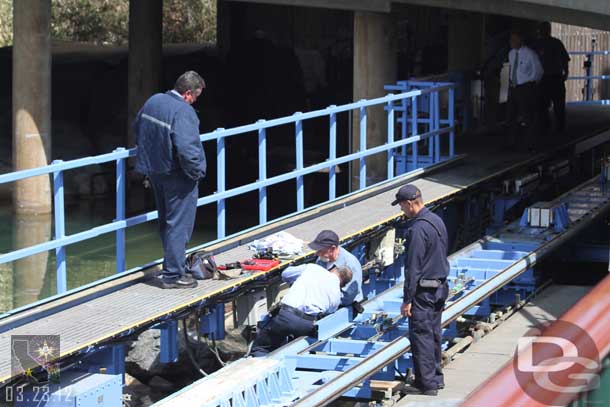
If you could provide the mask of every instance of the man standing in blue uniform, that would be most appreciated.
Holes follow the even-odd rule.
[[[202,144],[199,138],[199,120],[195,111],[191,106],[201,94],[206,85],[204,81],[195,71],[189,71],[178,77],[173,90],[163,93],[155,94],[147,100],[135,119],[134,126],[137,147],[136,162],[136,171],[149,177],[154,193],[159,216],[159,224],[164,253],[163,271],[160,284],[164,288],[189,288],[197,286],[197,282],[189,275],[185,274],[185,251],[193,231],[196,213],[199,181],[205,177],[206,169],[206,160]]]
[[[415,185],[409,184],[400,188],[392,205],[398,204],[408,219],[408,227],[405,243],[406,254],[405,269],[404,296],[400,314],[409,318],[409,333],[415,373],[414,386],[408,387],[406,392],[435,396],[440,388],[444,388],[444,380],[441,365],[441,316],[448,293],[447,278],[449,271],[449,264],[447,260],[448,242],[447,231],[442,219],[424,206],[421,192]]]
[[[538,28],[539,39],[534,45],[534,49],[538,52],[544,73],[540,82],[540,111],[542,123],[542,128],[543,132],[550,130],[550,125],[548,113],[549,106],[552,101],[553,107],[556,129],[560,132],[564,131],[565,127],[565,105],[566,93],[565,82],[569,75],[569,65],[570,57],[563,44],[559,39],[551,36],[551,24],[547,21],[541,23]]]
[[[282,299],[279,305],[272,314],[270,319],[257,336],[252,345],[251,356],[258,357],[263,356],[281,346],[289,340],[301,336],[317,336],[315,322],[323,317],[336,311],[341,303],[341,290],[352,278],[352,274],[349,269],[342,267],[336,267],[329,271],[316,264],[306,264],[287,293]],[[282,278],[288,282],[287,276],[291,274],[291,266],[282,273]]]

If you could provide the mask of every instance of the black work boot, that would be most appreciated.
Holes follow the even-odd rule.
[[[438,389],[423,389],[415,386],[409,385],[402,389],[401,392],[404,396],[409,394],[414,395],[438,396]]]
[[[178,279],[170,282],[163,281],[161,277],[161,288],[166,289],[172,289],[193,288],[197,287],[198,283],[191,275],[185,274]]]

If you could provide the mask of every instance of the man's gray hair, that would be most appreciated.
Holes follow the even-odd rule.
[[[194,92],[198,89],[204,89],[206,86],[204,79],[195,71],[187,71],[179,77],[176,81],[173,89],[182,95],[189,90]]]
[[[340,286],[343,287],[351,281],[353,276],[352,272],[349,268],[345,267],[337,267],[332,271],[336,271],[338,275],[340,282]]]

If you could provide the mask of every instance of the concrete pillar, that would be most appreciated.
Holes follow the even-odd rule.
[[[130,0],[129,15],[129,46],[128,69],[128,101],[127,146],[132,148],[135,144],[135,136],[132,130],[132,123],[138,111],[149,97],[160,90],[161,83],[162,55],[162,24],[163,4],[162,0]]]
[[[14,308],[13,297],[13,268],[11,263],[4,263],[0,265],[0,313],[8,311]]]
[[[13,0],[13,78],[12,93],[13,115],[13,165],[15,170],[20,170],[43,166],[49,163],[51,155],[51,47],[50,34],[51,0]],[[51,199],[50,176],[46,175],[15,182],[13,196],[15,212],[24,214],[50,213],[52,209]]]
[[[379,97],[387,94],[383,87],[396,81],[397,77],[397,45],[393,19],[390,14],[385,14],[369,12],[354,12],[354,46],[353,95],[354,101]],[[387,141],[387,119],[383,106],[367,108],[367,147],[379,146]],[[385,154],[378,154],[367,159],[367,185],[385,179],[386,175],[387,163]],[[358,111],[353,116],[352,151],[358,151],[360,130],[360,116]],[[352,166],[352,190],[357,189],[359,182],[359,167],[356,161]]]
[[[13,305],[15,308],[29,304],[39,300],[44,286],[48,263],[49,252],[43,252],[38,254],[30,256],[14,262],[13,271]],[[18,214],[14,217],[14,248],[28,247],[51,240],[52,218],[51,214],[30,215]],[[55,282],[53,278],[51,293],[55,295]]]

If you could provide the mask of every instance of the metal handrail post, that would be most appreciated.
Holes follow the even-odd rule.
[[[336,130],[337,130],[336,115],[335,113],[331,113],[329,117],[329,160],[333,160],[337,158],[336,139],[337,135]],[[335,165],[331,165],[329,169],[329,200],[332,200],[336,198],[336,172]],[[335,105],[331,105],[330,108],[336,107]]]
[[[120,158],[116,160],[116,220],[119,221],[125,220],[126,214],[126,186],[125,177],[126,173],[125,158]],[[125,258],[126,254],[125,237],[125,228],[121,228],[116,231],[116,273],[122,273],[125,269]],[[116,152],[120,152],[126,150],[121,147],[114,150]]]
[[[267,178],[266,163],[266,128],[260,128],[258,132],[258,147],[259,169],[259,177],[258,181],[263,181]],[[267,199],[266,186],[259,187],[259,223],[262,224],[267,222]],[[256,122],[261,124],[265,122],[265,120],[260,120]]]
[[[366,109],[363,105],[360,109],[360,123],[359,152],[362,152],[366,150],[367,122],[367,114]],[[359,189],[363,190],[366,186],[366,157],[361,157],[359,161]]]
[[[296,155],[296,167],[297,171],[302,170],[304,165],[303,158],[304,151],[303,150],[303,135],[302,120],[296,120],[295,125],[295,133]],[[297,211],[300,211],[304,209],[304,182],[303,176],[299,176],[296,178],[297,196]],[[301,112],[296,112],[294,115],[297,117],[303,114]]]
[[[394,140],[394,129],[395,125],[394,112],[394,107],[392,102],[388,102],[387,105],[388,110],[387,115],[387,127],[388,125],[387,134],[387,141],[390,145]],[[394,178],[394,155],[392,149],[387,149],[387,179],[391,179]]]
[[[441,110],[440,97],[439,92],[435,92],[431,95],[434,100],[434,130],[439,130],[441,127]],[[437,134],[434,138],[434,163],[437,163],[441,161],[441,136]]]
[[[216,154],[217,158],[217,193],[223,193],[226,189],[226,162],[225,137],[220,133],[217,139],[217,150]],[[222,240],[226,235],[226,214],[225,199],[217,199],[217,238]],[[216,130],[221,133],[225,128],[220,128]]]
[[[448,116],[449,126],[452,128],[449,135],[449,157],[451,160],[454,156],[454,146],[455,132],[453,127],[455,123],[454,112],[454,105],[455,91],[452,87],[448,90],[449,94],[449,99]]]
[[[418,129],[418,108],[416,96],[411,97],[412,115],[411,122],[411,136],[413,137],[417,135]],[[418,142],[416,141],[411,144],[412,148],[413,171],[418,168]]]
[[[63,171],[60,170],[53,173],[54,203],[54,217],[55,239],[59,239],[65,237],[65,223],[64,198]],[[64,293],[67,289],[66,261],[65,246],[60,246],[55,249],[56,255],[56,288],[57,294]],[[52,163],[61,163],[63,160],[56,160]]]

